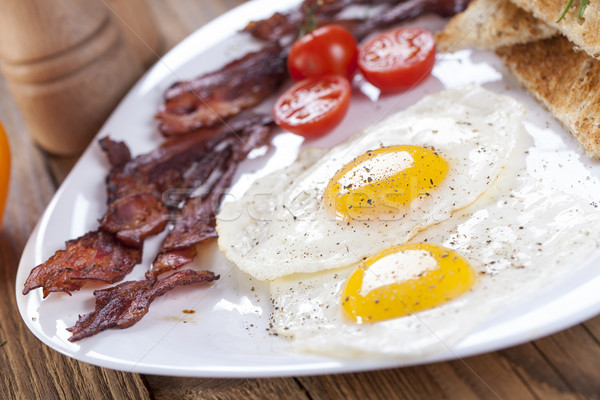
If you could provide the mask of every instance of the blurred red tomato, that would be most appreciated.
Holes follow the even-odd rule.
[[[426,78],[430,74],[435,62],[436,52],[435,40],[432,33],[424,29],[412,27],[413,28],[398,28],[380,34],[362,45],[359,51],[358,66],[365,78],[372,84],[384,92],[393,92],[408,89]]]
[[[320,77],[331,74],[343,75],[351,80],[357,68],[358,45],[355,39],[351,33],[341,26],[335,25],[325,25],[298,39],[291,47],[288,57],[288,69],[291,76],[295,81],[310,77]]]
[[[9,180],[10,176],[10,168],[11,162],[9,144],[3,127],[0,121],[0,226],[1,224],[6,200],[8,191]]]

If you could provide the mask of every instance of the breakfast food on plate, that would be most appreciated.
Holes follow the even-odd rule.
[[[430,75],[436,60],[436,44],[432,33],[427,30],[416,27],[401,27],[381,33],[361,44],[359,53],[358,62],[359,69],[366,80],[377,88],[383,93],[391,93],[403,91],[410,89],[426,79]]]
[[[572,43],[562,36],[557,36],[550,39],[498,49],[497,53],[511,71],[517,78],[557,119],[563,123],[591,157],[600,158],[600,60],[589,56],[586,52],[579,50],[574,50]]]
[[[89,232],[79,238],[67,241],[65,250],[59,250],[45,262],[33,268],[24,285],[23,294],[27,294],[32,290],[42,287],[43,297],[47,297],[52,292],[69,292],[78,290],[90,280],[112,283],[120,281],[132,270],[135,265],[141,262],[142,256],[142,249],[124,245],[111,234],[99,229],[95,231]]]
[[[309,138],[315,138],[325,135],[335,128],[344,118],[349,108],[352,90],[351,85],[346,77],[334,74],[317,77],[306,78],[296,83],[280,96],[273,107],[273,117],[278,126],[287,131]]]
[[[521,8],[513,14],[495,11],[515,8],[505,0],[489,4],[490,12],[486,12],[487,0],[476,0],[465,12],[454,17],[438,37],[445,50],[452,51],[469,46],[495,48],[500,57],[517,78],[568,130],[578,141],[591,157],[600,158],[600,125],[597,120],[600,103],[600,89],[598,77],[600,50],[600,37],[597,33],[600,26],[600,4],[591,2],[585,11],[584,18],[579,18],[575,8],[571,9],[561,21],[557,23],[564,6],[562,0],[540,1],[529,1],[513,0]],[[475,35],[469,33],[470,27],[476,26],[478,32],[506,32],[505,27],[522,20],[535,21],[526,28],[511,33],[508,43],[502,39],[494,43],[489,34]],[[551,38],[544,38],[553,30],[561,34]],[[531,34],[533,25],[537,33]],[[462,37],[469,38],[463,42]]]
[[[123,329],[131,326],[140,320],[148,311],[150,305],[156,298],[177,287],[210,282],[220,277],[209,271],[198,271],[188,269],[178,271],[162,279],[125,282],[110,288],[93,291],[96,299],[95,310],[88,314],[79,317],[75,325],[67,330],[73,334],[68,340],[74,342],[93,335],[110,328],[116,328]]]
[[[446,220],[421,232],[409,241],[414,245],[436,245],[453,252],[465,260],[477,273],[471,288],[454,299],[425,310],[413,306],[413,298],[430,299],[438,285],[432,279],[425,279],[428,270],[434,272],[438,266],[428,250],[419,253],[431,267],[415,266],[415,256],[406,257],[412,264],[406,265],[402,259],[395,261],[399,277],[385,276],[386,269],[374,272],[369,285],[348,289],[348,283],[361,267],[356,265],[310,274],[294,274],[272,281],[270,285],[273,304],[272,330],[282,336],[293,338],[292,345],[299,350],[342,356],[373,355],[411,360],[447,351],[494,312],[524,300],[559,281],[561,276],[571,272],[598,248],[600,213],[588,200],[554,189],[526,174],[522,166],[507,172],[491,192]],[[406,316],[359,323],[347,317],[348,312],[362,313],[367,316],[392,314],[403,315],[408,304],[411,314]],[[468,286],[472,277],[468,274],[459,280],[456,275],[448,275],[455,291]],[[368,302],[368,308],[352,310],[357,301]],[[402,285],[417,289],[413,291],[400,291]],[[395,296],[405,301],[388,302]]]
[[[242,110],[247,109],[258,104],[277,90],[286,79],[286,56],[282,48],[276,45],[267,47],[258,51],[249,53],[229,63],[219,70],[210,72],[189,81],[180,81],[173,84],[164,94],[164,103],[155,117],[159,122],[159,129],[164,136],[173,136],[196,130],[198,128],[222,125],[224,119],[237,115]]]
[[[472,85],[439,92],[362,132],[330,150],[310,149],[288,168],[258,180],[239,201],[225,202],[217,219],[220,250],[241,269],[260,279],[269,280],[273,307],[270,330],[293,339],[292,346],[298,350],[342,356],[373,355],[409,360],[447,351],[495,310],[509,306],[556,282],[559,277],[574,270],[600,246],[600,212],[594,204],[600,183],[584,171],[562,177],[529,167],[531,138],[522,125],[524,108],[514,100]],[[584,180],[591,190],[581,196],[571,194],[572,179]]]
[[[158,254],[152,264],[152,269],[147,272],[146,277],[154,279],[161,274],[181,267],[191,262],[196,255],[196,245],[209,238],[216,237],[215,222],[215,214],[222,195],[230,186],[239,163],[243,161],[252,150],[268,145],[273,134],[272,117],[260,114],[243,114],[232,119],[228,125],[228,132],[223,140],[217,141],[220,150],[205,154],[206,164],[198,168],[206,170],[206,176],[214,180],[207,195],[201,196],[196,196],[188,198],[181,208],[180,216],[174,222],[169,233],[163,241]]]
[[[174,83],[165,93],[163,105],[156,116],[161,133],[169,138],[152,151],[133,158],[127,144],[106,138],[100,141],[111,168],[107,180],[107,210],[100,220],[99,228],[66,243],[66,250],[59,250],[47,261],[34,268],[25,283],[23,295],[41,286],[45,298],[50,292],[79,290],[87,281],[117,282],[123,279],[141,259],[142,246],[147,238],[169,228],[169,232],[144,280],[128,282],[110,289],[96,291],[96,311],[81,318],[71,330],[73,342],[111,327],[123,328],[131,325],[144,315],[152,299],[177,286],[215,280],[220,277],[205,271],[181,271],[159,280],[160,275],[175,270],[191,262],[195,256],[197,244],[215,235],[215,215],[222,192],[231,183],[238,164],[253,150],[269,143],[273,126],[271,117],[243,111],[257,105],[276,91],[286,77],[285,60],[289,43],[279,43],[283,37],[291,33],[290,26],[297,28],[297,22],[308,17],[307,10],[311,10],[319,21],[334,20],[354,28],[352,34],[360,38],[376,29],[430,12],[447,17],[463,9],[469,0],[418,0],[401,4],[396,0],[305,0],[295,9],[286,14],[277,13],[267,20],[255,22],[248,32],[261,39],[261,31],[268,34],[262,38],[274,42],[260,50],[243,55],[220,68],[193,79]],[[337,15],[349,5],[378,5],[377,12],[354,19],[339,19]],[[194,190],[199,188],[208,189],[208,194],[192,197]],[[176,222],[168,223],[174,217]]]
[[[524,110],[516,101],[473,87],[449,90],[426,98],[415,105],[362,132],[333,149],[291,181],[284,171],[261,179],[237,202],[224,202],[218,218],[219,247],[230,261],[249,274],[261,280],[272,279],[298,272],[313,272],[350,265],[374,253],[407,241],[419,231],[449,218],[452,212],[467,206],[490,188],[507,163]],[[407,192],[397,192],[406,187]]]
[[[529,42],[555,35],[558,31],[515,5],[508,0],[474,0],[469,5],[466,10],[452,18],[443,30],[436,34],[436,40],[439,50],[443,52],[451,52],[470,47],[475,47],[481,49],[494,49],[502,46]]]
[[[318,26],[328,25],[334,23],[342,26],[349,30],[357,40],[361,40],[374,31],[385,29],[425,14],[434,14],[444,17],[449,17],[465,9],[471,0],[413,0],[409,1],[393,0],[304,0],[298,7],[284,13],[278,11],[265,20],[251,21],[244,30],[259,39],[279,44],[286,43],[297,38],[302,32],[297,29],[306,25],[308,21],[311,25]],[[359,18],[347,18],[343,14],[349,7],[360,6],[379,6],[374,10],[361,13]]]
[[[220,187],[228,183],[235,168],[253,148],[265,145],[269,140],[272,127],[271,117],[257,114],[241,114],[226,127],[207,129],[169,139],[151,152],[133,157],[125,144],[106,138],[101,139],[100,143],[112,167],[107,178],[107,210],[100,220],[100,228],[68,242],[64,250],[59,250],[45,262],[35,267],[26,281],[23,294],[41,286],[45,297],[51,292],[69,292],[78,290],[89,281],[99,281],[113,283],[120,281],[141,261],[142,245],[148,236],[160,232],[168,225],[169,217],[179,203],[187,201],[194,189],[212,179],[211,186]],[[188,249],[200,241],[193,232],[184,229],[186,240],[181,239],[179,245],[173,245],[168,236],[159,257],[161,262],[149,275],[154,280],[160,273],[181,267],[190,262],[196,252]],[[202,238],[214,237],[214,209],[211,202],[210,210],[195,224],[196,232],[203,232]],[[194,212],[187,212],[185,218],[178,218],[171,236],[182,232],[179,228],[195,216]],[[162,196],[173,189],[177,189],[177,196]],[[205,198],[189,198],[190,204],[196,204]],[[192,236],[197,241],[191,242]]]
[[[567,2],[563,0],[510,0],[516,5],[529,12],[535,17],[558,30],[574,44],[576,48],[583,50],[593,57],[600,58],[600,12],[600,4],[595,1],[586,2],[587,6],[581,16],[578,2],[572,4],[568,11],[562,19],[560,18]]]

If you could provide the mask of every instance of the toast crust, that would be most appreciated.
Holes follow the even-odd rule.
[[[531,43],[500,48],[496,52],[516,77],[573,135],[591,157],[600,159],[600,89],[600,60],[590,57],[586,52],[573,49],[572,42],[560,35],[555,37]]]
[[[567,2],[566,0],[509,0],[518,6],[530,12],[537,18],[544,21],[549,25],[557,29],[580,49],[585,50],[590,56],[600,59],[600,1],[595,1],[589,2],[583,18],[578,18],[579,1],[575,1],[569,11],[561,22],[556,22],[559,18]]]
[[[446,52],[456,51],[464,48],[475,47],[481,49],[494,49],[501,46],[524,43],[546,38],[557,34],[557,30],[549,26],[507,0],[473,0],[466,10],[452,18],[443,31],[436,34],[436,41],[440,50]]]

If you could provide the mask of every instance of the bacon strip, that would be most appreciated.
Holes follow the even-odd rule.
[[[131,160],[131,155],[130,151],[128,147],[125,143],[121,141],[117,142],[108,138],[104,138],[99,140],[99,144],[104,151],[110,163],[113,168],[117,168],[121,167]]]
[[[244,109],[255,105],[276,91],[284,81],[286,74],[285,56],[279,46],[272,46],[249,54],[228,64],[221,69],[201,76],[191,81],[177,82],[168,89],[165,94],[165,103],[156,116],[159,121],[159,130],[166,136],[179,135],[203,127],[209,127],[221,122],[228,117],[236,115]]]
[[[124,153],[123,145],[117,145],[109,138],[102,139],[101,144],[113,166],[107,179],[108,205],[107,210],[99,222],[102,229],[115,234],[118,239],[127,245],[138,247],[142,245],[146,237],[159,233],[165,228],[170,218],[169,208],[164,204],[163,194],[167,191],[175,188],[181,191],[200,185],[210,176],[213,167],[205,161],[201,161],[212,146],[229,133],[224,128],[182,135],[167,141],[154,151],[123,162],[123,157],[114,152]]]
[[[387,28],[391,26],[417,17],[427,13],[432,13],[444,17],[448,17],[464,10],[468,5],[471,0],[407,0],[376,15],[351,28],[351,31],[357,40],[361,40],[373,31]]]
[[[212,129],[192,133],[168,140],[152,151],[138,156],[112,168],[107,178],[108,205],[131,194],[144,193],[154,193],[160,198],[160,192],[172,187],[180,187],[184,181],[183,177],[188,169],[192,168],[197,161],[214,146],[215,140],[220,140],[224,134],[224,129]],[[114,155],[108,150],[115,147],[111,138],[103,138],[100,143],[110,159]]]
[[[217,177],[207,195],[190,198],[186,202],[170,233],[165,239],[151,269],[146,274],[147,279],[154,279],[161,274],[171,270],[178,269],[192,261],[196,253],[195,246],[208,238],[216,237],[217,233],[215,228],[217,211],[222,196],[231,183],[238,165],[252,149],[268,144],[270,140],[272,124],[270,120],[266,118],[264,120],[240,131],[240,140],[233,142],[220,152],[222,164]]]
[[[224,134],[222,130],[184,136],[165,143],[157,149],[147,154],[131,159],[129,150],[124,143],[105,138],[100,141],[113,168],[107,180],[109,208],[101,220],[101,229],[90,232],[79,238],[66,242],[66,249],[58,251],[44,263],[34,267],[26,281],[23,295],[39,287],[43,287],[43,294],[45,298],[52,292],[69,292],[79,290],[89,279],[111,283],[119,282],[141,261],[142,251],[141,245],[145,237],[163,230],[169,220],[169,212],[161,199],[161,191],[170,186],[179,187],[191,187],[198,181],[203,182],[211,175],[212,168],[199,168],[197,163],[206,153],[208,148]]]
[[[196,245],[207,239],[217,237],[216,227],[216,213],[218,209],[219,201],[224,191],[231,183],[237,164],[230,161],[228,168],[220,177],[205,197],[196,197],[188,199],[183,207],[180,219],[176,220],[172,230],[165,239],[151,269],[146,274],[146,279],[155,279],[165,272],[177,269],[191,262],[196,255]]]
[[[122,280],[133,268],[137,264],[141,262],[142,254],[142,249],[123,246],[112,234],[99,230],[90,232],[76,239],[66,242],[66,249],[58,251],[47,261],[35,267],[31,272],[25,283],[23,294],[25,295],[35,288],[42,287],[44,299],[52,292],[65,292],[70,294],[71,291],[79,290],[87,280],[93,280],[112,283]]]
[[[38,287],[43,287],[44,297],[56,291],[68,292],[79,290],[87,280],[93,280],[114,283],[123,279],[141,259],[142,252],[141,245],[145,237],[163,230],[169,219],[169,213],[160,194],[171,188],[178,190],[165,197],[168,201],[181,202],[191,195],[191,188],[204,184],[216,169],[223,166],[232,148],[239,148],[235,162],[241,161],[250,150],[268,142],[267,135],[262,131],[272,124],[272,117],[249,113],[238,116],[219,128],[206,129],[169,140],[156,150],[132,159],[126,144],[106,138],[100,141],[114,167],[108,178],[109,211],[101,218],[101,229],[89,233],[77,239],[66,242],[66,249],[57,251],[49,260],[33,269],[25,284],[23,295]],[[190,262],[195,254],[195,248],[182,248],[163,256],[172,258],[179,255],[178,265]]]
[[[299,32],[298,28],[304,25],[310,9],[318,27],[334,23],[346,27],[359,40],[363,39],[366,35],[376,30],[383,29],[406,20],[415,18],[426,13],[433,13],[446,17],[461,11],[467,6],[470,0],[327,0],[319,2],[321,0],[305,0],[299,8],[286,13],[276,13],[267,19],[251,22],[243,29],[255,37],[273,43],[281,43],[284,38],[295,40]],[[343,19],[336,16],[347,6],[360,4],[367,5],[386,5],[390,6],[367,19]]]
[[[252,21],[242,30],[249,33],[256,38],[274,43],[280,43],[282,39],[287,38],[293,40],[297,38],[301,27],[305,24],[309,13],[315,18],[317,26],[321,26],[331,23],[338,23],[344,25],[350,20],[333,19],[335,16],[345,8],[352,5],[369,5],[396,4],[405,0],[305,0],[298,8],[285,13],[276,12],[270,17],[266,19],[257,21]]]
[[[117,239],[129,246],[140,247],[146,237],[159,233],[166,227],[169,217],[169,211],[162,201],[158,199],[151,193],[135,193],[117,200],[110,205],[108,210],[100,220],[100,224],[103,229],[109,232],[116,234]]]
[[[124,329],[137,323],[148,312],[150,304],[158,297],[176,287],[214,281],[220,277],[209,271],[196,271],[188,269],[174,273],[168,277],[155,281],[146,280],[125,282],[110,288],[93,291],[96,299],[95,310],[88,314],[81,316],[73,327],[66,329],[73,334],[68,340],[74,342],[89,337],[107,329],[113,328]]]
[[[197,251],[195,245],[181,249],[166,250],[158,254],[152,265],[152,269],[148,270],[145,275],[146,279],[153,280],[157,278],[160,275],[169,271],[175,270],[184,266],[192,262],[196,255]]]

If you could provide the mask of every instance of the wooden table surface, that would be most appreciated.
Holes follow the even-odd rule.
[[[0,235],[0,391],[2,398],[29,399],[181,399],[204,398],[208,399],[281,398],[316,399],[434,398],[469,399],[485,398],[514,399],[595,399],[600,398],[600,316],[572,328],[545,338],[501,351],[443,363],[371,372],[323,376],[263,379],[196,379],[132,374],[100,368],[73,360],[50,349],[31,334],[19,316],[16,304],[14,284],[18,263],[26,242],[38,219],[77,158],[57,158],[44,153],[31,143],[23,118],[7,90],[6,82],[0,78],[0,117],[7,131],[13,156],[11,182],[7,207]],[[169,49],[190,33],[217,16],[240,4],[244,0],[146,0],[157,17],[164,40],[164,49]]]

